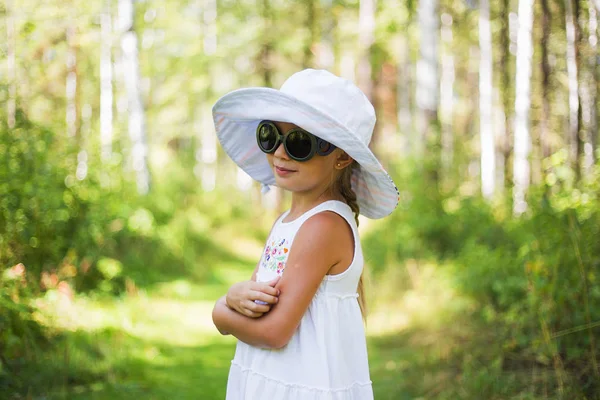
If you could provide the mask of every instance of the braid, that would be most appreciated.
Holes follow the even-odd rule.
[[[351,186],[351,180],[353,171],[360,166],[354,161],[351,165],[343,169],[339,181],[339,192],[345,200],[348,205],[354,213],[357,226],[359,225],[359,215],[360,211],[356,195]],[[363,318],[366,322],[367,307],[366,302],[363,278],[364,274],[364,268],[359,279],[357,290],[359,296],[358,301]]]
[[[344,198],[346,202],[351,209],[354,213],[357,226],[359,225],[359,216],[360,210],[357,201],[357,197],[352,189],[351,184],[351,179],[354,169],[358,167],[358,163],[354,162],[351,165],[343,170],[340,179],[339,192]]]

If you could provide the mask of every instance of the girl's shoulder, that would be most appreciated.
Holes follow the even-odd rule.
[[[307,218],[305,222],[299,227],[296,240],[301,239],[305,239],[311,242],[324,242],[329,244],[328,251],[334,253],[337,251],[345,252],[347,247],[351,248],[354,241],[354,230],[345,217],[332,210],[325,210],[314,214]]]
[[[351,228],[356,227],[354,215],[350,207],[345,203],[338,200],[329,200],[321,203],[308,210],[301,215],[288,221],[285,220],[289,214],[290,210],[285,211],[277,220],[275,224],[279,225],[288,226],[295,225],[299,227],[304,224],[307,220],[311,219],[320,214],[328,214],[327,211],[331,214],[336,214],[341,217],[340,222],[346,221],[350,226]]]

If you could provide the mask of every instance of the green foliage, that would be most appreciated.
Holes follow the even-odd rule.
[[[35,318],[36,308],[28,304],[31,294],[25,276],[25,268],[22,264],[18,264],[13,267],[5,270],[0,277],[0,393],[10,392],[15,382],[7,377],[18,375],[18,371],[38,352],[48,344],[44,329]]]
[[[223,194],[203,194],[197,181],[191,173],[193,159],[182,154],[181,160],[162,167],[153,174],[158,180],[147,197],[137,196],[131,175],[123,166],[122,156],[115,154],[110,163],[101,163],[94,142],[90,144],[87,176],[78,178],[75,174],[79,149],[69,145],[51,130],[35,124],[20,114],[15,129],[0,128],[0,157],[7,162],[0,163],[0,264],[3,277],[0,281],[0,385],[14,388],[20,385],[17,370],[20,365],[34,362],[39,347],[48,342],[46,327],[37,320],[40,313],[33,299],[45,295],[71,301],[76,293],[120,294],[187,276],[194,282],[213,280],[212,271],[222,263],[246,262],[213,240],[212,232],[229,221],[249,217],[243,201],[230,194],[228,203],[221,201]],[[248,231],[261,231],[255,227]]]
[[[553,180],[554,185],[532,189],[529,198],[529,212],[520,218],[505,216],[502,207],[490,205],[478,197],[466,197],[454,192],[432,197],[419,175],[396,176],[396,181],[404,184],[399,208],[380,229],[365,240],[368,263],[374,266],[376,275],[382,273],[386,264],[396,265],[415,259],[433,259],[451,270],[455,287],[478,303],[479,318],[486,323],[496,325],[503,346],[497,350],[501,366],[516,357],[524,365],[554,368],[556,373],[546,377],[545,382],[560,391],[567,387],[579,388],[579,395],[590,395],[600,390],[595,374],[599,354],[597,335],[600,316],[600,292],[598,281],[600,266],[600,204],[597,199],[600,192],[600,179],[596,169],[589,180],[574,187],[569,175],[563,175],[564,179]],[[480,379],[473,375],[471,382]]]
[[[218,0],[215,21],[202,5],[188,0],[169,3],[154,1],[135,2],[135,28],[138,38],[141,82],[153,183],[150,195],[138,197],[128,159],[127,113],[122,106],[126,91],[123,79],[118,24],[113,25],[111,52],[114,64],[114,156],[109,163],[100,163],[97,141],[100,109],[100,14],[107,11],[117,17],[116,1],[66,8],[55,2],[30,1],[26,13],[0,4],[4,30],[14,23],[15,41],[2,44],[3,58],[15,51],[15,83],[8,72],[0,83],[1,122],[12,99],[18,104],[16,128],[0,127],[0,392],[13,389],[25,394],[27,387],[62,374],[66,386],[107,389],[108,394],[146,395],[146,389],[114,384],[114,375],[126,376],[130,366],[142,370],[145,364],[137,359],[129,364],[99,354],[90,337],[73,335],[72,341],[53,336],[58,346],[46,355],[79,354],[80,360],[69,364],[34,359],[35,349],[48,341],[33,300],[40,297],[116,296],[179,281],[221,283],[214,271],[224,264],[247,262],[231,249],[241,234],[262,240],[266,234],[249,210],[246,194],[237,197],[225,183],[212,193],[203,193],[194,174],[197,135],[211,123],[209,110],[216,97],[241,86],[263,85],[268,74],[274,88],[306,62],[316,64],[327,44],[335,57],[331,70],[350,77],[364,50],[357,40],[366,24],[359,23],[360,0],[295,2]],[[478,153],[476,77],[478,12],[475,2],[440,2],[439,15],[452,36],[442,32],[439,49],[442,62],[452,55],[454,108],[435,129],[452,135],[452,165],[441,171],[438,143],[427,143],[427,151],[437,156],[398,166],[394,176],[402,190],[399,208],[363,245],[376,279],[398,264],[432,263],[452,279],[455,290],[474,299],[481,328],[495,330],[493,337],[472,341],[467,354],[456,351],[443,366],[450,371],[411,389],[407,399],[423,396],[422,388],[430,383],[426,397],[463,398],[475,392],[474,398],[580,398],[598,391],[597,337],[600,308],[599,169],[583,172],[579,182],[566,148],[574,145],[564,131],[569,119],[564,5],[551,3],[550,36],[547,46],[551,68],[546,97],[539,67],[532,70],[533,160],[540,156],[542,144],[560,150],[531,169],[545,184],[530,190],[528,213],[517,220],[508,215],[509,199],[491,205],[474,195],[478,173],[471,170]],[[398,107],[411,113],[409,129],[399,135],[408,142],[419,133],[414,79],[421,49],[417,1],[400,2],[385,0],[376,3],[374,41],[369,53],[380,131],[396,135]],[[506,126],[511,126],[515,65],[509,27],[510,2],[491,3],[495,89],[501,94]],[[421,345],[422,359],[403,348],[397,352],[417,365],[398,372],[380,357],[374,370],[390,384],[376,389],[377,397],[398,398],[396,373],[410,376],[415,383],[437,362],[428,343]],[[70,52],[75,52],[77,138],[64,136]],[[578,67],[581,92],[593,93],[597,65],[583,61]],[[534,66],[542,62],[541,26],[539,7],[534,24]],[[102,332],[107,348],[135,342],[109,329]],[[511,150],[498,137],[504,159],[506,187],[510,185]],[[77,178],[77,157],[81,149],[88,153],[88,175]],[[385,355],[406,337],[397,335],[380,345]],[[587,121],[580,128],[581,140],[589,141],[595,126]],[[523,375],[539,367],[543,372],[530,387]],[[591,53],[585,39],[577,46],[585,61]],[[594,118],[583,96],[582,121]],[[216,30],[217,47],[211,53],[207,38]],[[200,376],[192,374],[175,386],[183,387]],[[224,175],[222,152],[218,155],[219,181]],[[76,27],[74,39],[67,41],[66,28]],[[408,289],[409,283],[397,278],[396,288]],[[549,116],[542,112],[544,99],[549,100]],[[581,18],[584,39],[590,25]],[[389,153],[396,157],[399,147],[391,144]],[[31,367],[26,378],[15,380],[26,368]],[[308,21],[309,8],[316,7],[315,17]],[[162,383],[159,372],[147,376]],[[581,8],[584,18],[592,1]]]

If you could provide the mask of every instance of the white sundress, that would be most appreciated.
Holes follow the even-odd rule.
[[[353,211],[343,202],[332,200],[320,204],[296,219],[286,223],[282,222],[289,212],[284,213],[275,223],[262,255],[257,274],[257,281],[269,281],[284,272],[285,264],[295,236],[301,225],[310,217],[322,211],[332,211],[343,217],[351,227],[355,242],[354,256],[351,264],[343,273],[325,276],[293,336],[287,345],[281,349],[263,349],[238,341],[228,378],[226,400],[373,400],[373,395],[368,365],[366,341],[361,313],[357,299],[357,284],[363,268],[364,261]]]

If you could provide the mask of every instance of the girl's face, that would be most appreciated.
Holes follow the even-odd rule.
[[[275,177],[277,186],[292,192],[305,192],[328,188],[335,181],[337,173],[335,166],[338,157],[341,151],[340,149],[336,149],[327,156],[314,155],[310,160],[301,162],[296,161],[290,158],[286,152],[283,145],[280,144],[275,152],[266,155]],[[277,127],[284,136],[292,129],[298,127],[292,123],[280,122],[274,122]]]

